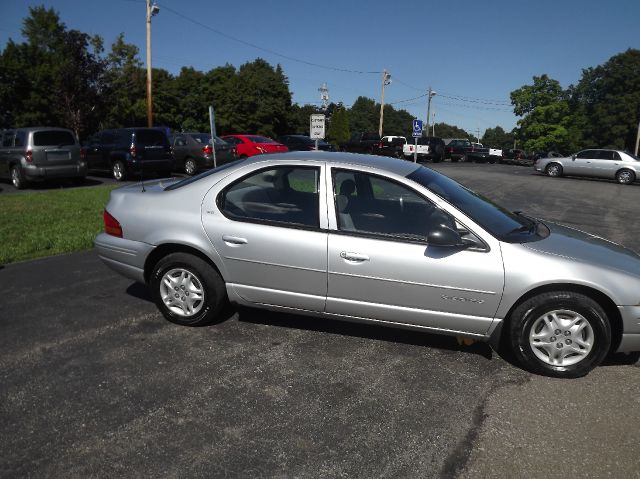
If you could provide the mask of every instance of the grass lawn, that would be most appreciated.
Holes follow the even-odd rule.
[[[117,185],[108,186],[0,195],[0,265],[8,263],[91,248],[96,235],[103,230],[102,212],[108,200],[109,194]]]

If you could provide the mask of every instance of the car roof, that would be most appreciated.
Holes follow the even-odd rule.
[[[298,152],[276,153],[265,155],[256,155],[249,158],[244,164],[269,160],[324,161],[330,164],[350,164],[356,166],[360,166],[377,168],[403,176],[405,176],[416,170],[420,165],[409,161],[383,156],[337,152],[311,151],[309,152]]]

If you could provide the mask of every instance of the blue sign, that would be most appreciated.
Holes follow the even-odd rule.
[[[423,124],[422,120],[414,119],[413,122],[413,132],[412,136],[415,137],[421,137],[422,135]]]

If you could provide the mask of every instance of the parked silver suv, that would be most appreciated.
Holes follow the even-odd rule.
[[[29,181],[40,181],[57,178],[71,178],[83,181],[87,174],[86,163],[80,158],[80,146],[74,133],[68,129],[45,127],[31,127],[5,131],[0,134],[0,178],[10,178],[16,189],[23,189]]]

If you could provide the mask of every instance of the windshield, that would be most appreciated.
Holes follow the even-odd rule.
[[[450,203],[471,218],[494,236],[502,241],[509,242],[525,242],[539,239],[537,223],[533,220],[521,215],[513,213],[478,194],[474,193],[448,177],[424,167],[420,167],[406,177],[427,188]]]

